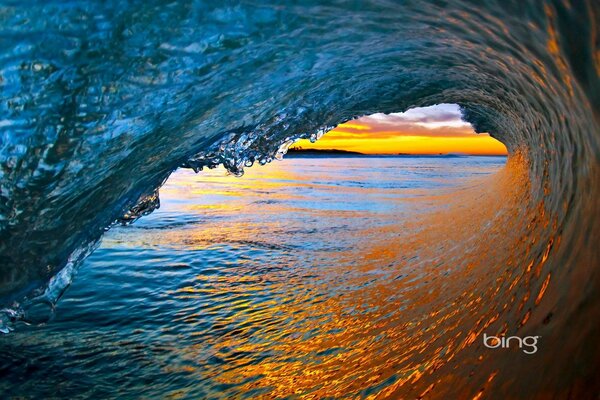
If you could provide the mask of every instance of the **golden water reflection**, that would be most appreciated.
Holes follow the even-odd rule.
[[[549,223],[542,203],[529,208],[529,190],[525,161],[516,155],[505,168],[493,175],[469,179],[457,187],[434,190],[411,188],[391,189],[386,192],[389,208],[382,212],[350,206],[342,209],[311,208],[309,194],[320,191],[322,197],[334,196],[338,189],[330,185],[336,177],[311,178],[290,168],[273,167],[253,169],[251,175],[237,181],[219,174],[186,176],[161,191],[162,199],[190,200],[173,206],[199,216],[229,214],[239,217],[209,219],[194,230],[169,230],[157,232],[152,241],[160,245],[203,250],[252,248],[237,259],[234,272],[211,275],[202,274],[168,295],[190,304],[189,310],[178,314],[175,321],[190,326],[192,342],[177,349],[184,370],[212,382],[212,387],[243,396],[277,398],[295,396],[314,398],[357,396],[368,398],[392,398],[420,396],[478,398],[498,380],[499,371],[490,369],[484,360],[491,354],[481,344],[481,335],[511,333],[524,329],[552,282],[550,273],[543,270],[554,239],[545,237],[538,231]],[[343,196],[373,196],[380,201],[381,189],[359,186],[344,189]],[[322,231],[324,245],[316,243],[311,229],[332,228],[323,221],[337,220],[338,231]],[[497,355],[510,361],[515,352]]]

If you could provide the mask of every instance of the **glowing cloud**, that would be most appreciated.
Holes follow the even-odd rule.
[[[470,124],[462,120],[460,108],[454,104],[440,104],[435,106],[422,108],[415,108],[403,113],[381,114],[375,114],[350,121],[340,125],[328,133],[316,143],[311,143],[307,140],[300,141],[295,145],[307,149],[335,149],[361,152],[371,154],[396,154],[400,153],[415,154],[430,154],[463,153],[477,155],[506,155],[506,149],[504,145],[486,133],[476,134]]]

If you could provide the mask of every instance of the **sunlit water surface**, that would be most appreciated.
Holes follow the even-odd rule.
[[[83,264],[74,282],[57,307],[55,320],[43,327],[22,327],[12,335],[0,338],[0,391],[14,396],[55,397],[176,397],[213,398],[233,396],[292,395],[296,389],[306,393],[339,390],[339,394],[357,393],[363,396],[378,393],[403,377],[393,371],[395,363],[402,364],[405,355],[386,351],[398,344],[377,331],[385,324],[387,329],[401,329],[405,305],[402,290],[414,290],[412,282],[396,283],[405,271],[417,272],[424,261],[410,253],[410,258],[385,255],[389,243],[400,248],[418,229],[418,216],[440,205],[427,200],[432,196],[469,183],[472,177],[493,173],[505,164],[505,157],[402,157],[394,158],[292,158],[248,170],[242,179],[227,175],[222,168],[195,174],[189,170],[178,170],[161,190],[161,209],[129,226],[115,227],[106,234],[101,245]],[[369,384],[352,388],[353,372]],[[393,372],[387,375],[375,372],[386,363]]]

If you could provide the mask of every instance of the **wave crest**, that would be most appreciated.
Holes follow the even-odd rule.
[[[506,144],[512,159],[519,153],[527,160],[530,193],[519,194],[538,235],[530,250],[544,259],[546,267],[564,286],[553,291],[554,330],[573,340],[572,353],[587,361],[579,378],[567,373],[554,387],[558,393],[573,385],[581,392],[587,390],[572,382],[589,382],[600,357],[593,338],[599,331],[590,325],[600,314],[598,301],[592,295],[598,291],[598,228],[594,224],[599,215],[600,94],[598,48],[598,10],[594,2],[486,2],[485,6],[469,2],[415,2],[408,4],[366,2],[359,8],[345,4],[319,5],[306,1],[289,7],[252,5],[222,6],[221,2],[173,3],[170,7],[148,4],[71,2],[9,3],[0,15],[2,40],[0,80],[3,92],[0,128],[0,303],[3,309],[2,330],[24,315],[23,307],[45,293],[101,236],[114,221],[133,220],[158,206],[157,188],[180,166],[198,169],[224,164],[236,176],[254,162],[265,163],[281,156],[295,138],[317,136],[340,123],[362,115],[405,111],[411,107],[448,103],[460,104],[465,118],[479,132],[487,132]],[[574,323],[581,327],[579,337],[567,329]],[[561,246],[549,244],[551,238],[563,237]],[[60,278],[63,288],[52,291],[60,294],[70,280]],[[511,268],[517,268],[526,260],[517,260]],[[507,241],[498,235],[487,240]]]

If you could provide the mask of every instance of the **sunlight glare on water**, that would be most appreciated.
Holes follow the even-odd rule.
[[[25,336],[12,336],[21,351],[12,353],[3,361],[13,375],[23,371],[18,361],[26,356],[35,367],[25,372],[35,377],[16,389],[9,379],[3,381],[4,389],[34,391],[59,381],[62,393],[113,394],[115,381],[130,394],[144,393],[144,385],[152,381],[153,393],[213,397],[228,395],[287,395],[292,388],[329,395],[337,391],[376,393],[403,379],[399,371],[384,372],[389,364],[399,363],[418,348],[397,350],[398,340],[387,337],[386,330],[402,324],[414,324],[416,315],[405,315],[413,292],[424,286],[419,271],[428,260],[410,240],[421,231],[414,216],[441,208],[436,196],[477,185],[477,178],[497,171],[505,164],[505,157],[451,157],[309,158],[299,157],[248,170],[243,178],[232,177],[221,168],[197,174],[185,169],[174,173],[161,191],[161,209],[129,226],[117,227],[107,233],[100,248],[84,263],[75,282],[58,306],[56,321],[46,326],[34,328]],[[355,384],[366,371],[383,378]],[[51,378],[39,372],[48,369],[62,370]],[[439,243],[421,243],[435,248]]]

